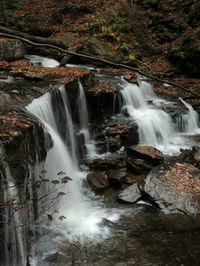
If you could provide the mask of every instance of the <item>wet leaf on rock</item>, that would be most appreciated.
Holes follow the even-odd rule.
[[[54,185],[61,183],[57,180],[52,180],[51,183],[56,184]]]
[[[47,215],[48,218],[51,222],[53,219],[52,215],[48,214]]]
[[[58,193],[58,198],[59,196],[63,196],[67,193],[61,192]]]
[[[67,174],[65,172],[62,171],[58,172],[57,176],[58,175],[62,175]]]
[[[61,179],[61,183],[65,183],[63,184],[68,183],[66,182],[73,180],[68,176],[66,176]]]

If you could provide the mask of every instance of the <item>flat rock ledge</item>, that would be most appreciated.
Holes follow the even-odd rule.
[[[127,153],[126,165],[128,170],[134,174],[146,174],[154,167],[162,163],[163,163],[164,159],[162,152],[153,147],[149,146],[137,145],[132,145],[134,146],[127,147],[126,153]]]
[[[125,158],[123,154],[113,153],[108,156],[104,157],[99,157],[92,159],[87,159],[84,163],[92,170],[100,170],[116,169],[120,169],[124,167],[125,165]]]
[[[200,212],[200,170],[194,166],[190,164],[184,163],[175,163],[171,165],[162,165],[153,169],[148,176],[145,181],[144,189],[146,193],[150,195],[155,201],[159,205],[160,209],[166,213],[174,212],[176,213],[195,214]]]
[[[159,165],[160,164],[164,161],[164,157],[162,153],[162,152],[155,148],[151,146],[135,145],[134,145],[127,148],[127,155],[135,158],[144,160],[149,163],[153,166]]]

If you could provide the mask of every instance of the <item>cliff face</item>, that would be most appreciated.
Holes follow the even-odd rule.
[[[85,2],[78,0],[74,1],[38,0],[17,0],[14,5],[8,0],[4,7],[6,16],[6,22],[10,27],[25,31],[32,34],[59,39],[67,48],[81,52],[93,54],[120,62],[124,62],[132,65],[141,67],[145,70],[149,69],[155,72],[176,72],[194,76],[198,74],[200,68],[199,63],[200,52],[199,48],[200,30],[199,22],[200,16],[200,4],[198,0],[185,0],[181,1],[177,0],[172,1],[146,0],[142,1],[136,0],[104,1],[106,0],[90,1]]]

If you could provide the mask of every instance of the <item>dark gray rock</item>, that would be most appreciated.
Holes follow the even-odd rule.
[[[123,190],[120,194],[119,192],[118,199],[121,201],[125,203],[136,203],[141,197],[140,188],[139,190],[138,183],[137,185],[136,183],[132,185]]]
[[[150,195],[159,206],[165,213],[173,212],[177,212],[190,214],[199,213],[200,209],[200,170],[193,166],[188,164],[176,163],[172,165],[167,165],[159,166],[153,169],[145,180],[145,184],[144,189],[146,193]]]
[[[194,147],[191,149],[183,149],[182,148],[181,153],[178,158],[179,161],[182,162],[188,163],[193,165],[197,167],[198,168],[200,168],[200,148],[198,147]]]
[[[24,57],[25,53],[24,45],[23,44],[20,40],[12,39],[1,39],[0,42],[0,60],[8,60],[10,61],[20,59]]]
[[[52,264],[56,263],[57,260],[65,258],[64,257],[64,255],[58,252],[54,252],[56,253],[53,253],[49,255],[46,257],[45,257],[44,261],[50,264],[51,264],[54,263]]]

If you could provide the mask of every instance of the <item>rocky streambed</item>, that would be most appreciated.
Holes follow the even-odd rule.
[[[114,210],[119,217],[117,221],[103,217],[97,226],[107,229],[100,235],[94,233],[93,238],[77,238],[72,241],[60,231],[39,239],[37,234],[35,257],[27,255],[29,262],[36,260],[37,265],[122,265],[198,265],[200,255],[199,248],[200,240],[199,221],[200,203],[200,151],[198,147],[183,149],[179,155],[167,156],[155,147],[140,143],[138,124],[129,120],[128,111],[120,112],[120,105],[116,99],[120,98],[120,87],[117,81],[110,82],[112,70],[101,70],[107,78],[98,77],[94,70],[60,67],[46,68],[24,59],[16,62],[1,62],[0,97],[0,134],[1,146],[5,152],[1,159],[1,187],[0,195],[3,200],[3,188],[7,178],[5,171],[5,160],[8,164],[18,187],[25,186],[20,201],[29,196],[29,183],[23,181],[31,177],[31,173],[37,163],[44,161],[53,144],[51,136],[43,130],[43,125],[33,116],[26,113],[24,108],[34,99],[40,97],[50,91],[53,100],[52,105],[54,110],[60,110],[56,115],[58,121],[63,111],[63,103],[61,98],[57,98],[59,85],[63,83],[68,96],[78,145],[79,163],[84,170],[86,166],[88,173],[83,183],[84,194],[88,194],[88,201],[95,201],[95,206]],[[79,84],[80,80],[83,85],[88,106],[90,120],[88,125],[97,150],[97,156],[86,156],[83,135],[79,134],[80,119],[77,113],[77,99],[79,95]],[[184,109],[179,100],[175,105],[157,101],[159,108],[167,111],[175,122],[179,118]],[[190,143],[198,145],[198,132],[195,138],[190,136]],[[47,219],[50,229],[53,215],[48,213]],[[11,243],[5,243],[2,233],[2,248]],[[167,101],[174,100],[174,95],[168,95]],[[25,232],[25,239],[30,241],[30,230],[28,238]],[[148,104],[156,99],[148,99]],[[64,216],[59,220],[64,220],[69,218]],[[32,234],[31,241],[35,241]],[[1,206],[1,215],[4,210]],[[59,176],[63,177],[60,171]]]

